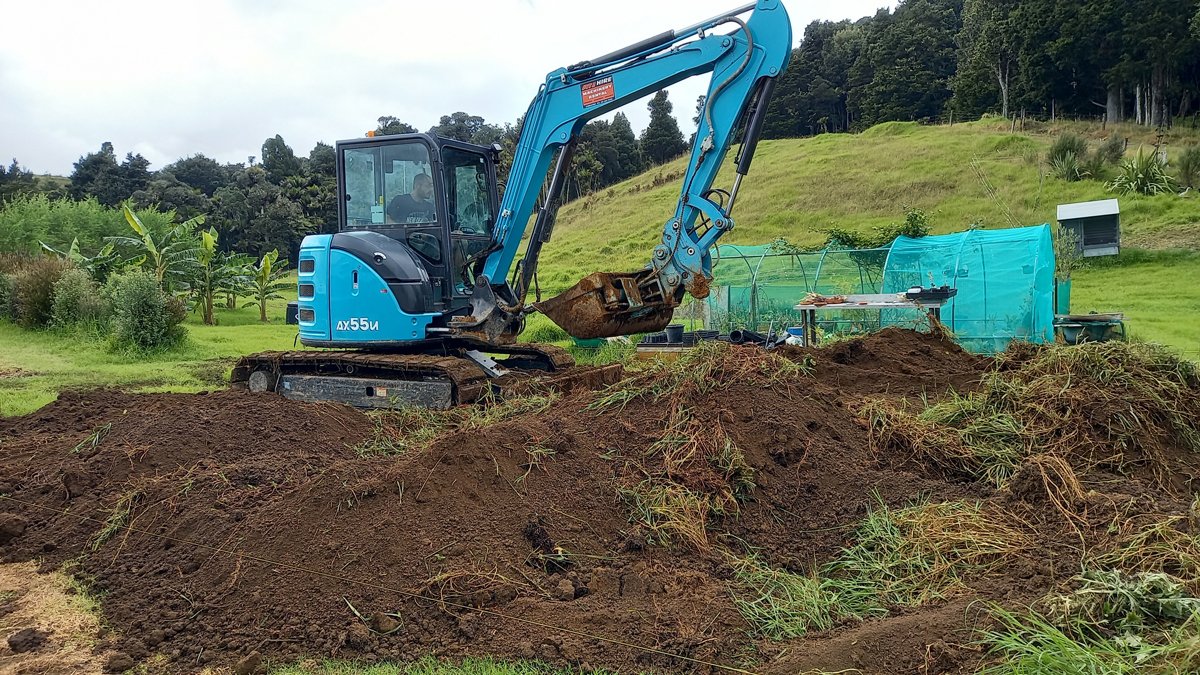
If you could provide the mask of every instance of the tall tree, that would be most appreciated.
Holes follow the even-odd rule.
[[[268,179],[274,184],[279,185],[286,179],[290,177],[300,175],[303,167],[300,159],[296,157],[294,153],[281,136],[277,134],[272,138],[267,139],[262,146],[262,152],[261,163],[267,174]]]
[[[164,171],[159,173],[150,180],[144,188],[133,192],[130,197],[139,208],[157,207],[161,211],[175,211],[177,220],[184,221],[208,213],[211,208],[210,199],[201,191],[181,181],[172,174]]]
[[[323,142],[317,142],[313,149],[309,152],[307,168],[311,173],[332,178],[336,176],[336,156],[334,148],[330,145]]]
[[[651,163],[660,164],[676,157],[684,152],[687,147],[677,121],[671,114],[673,107],[665,90],[660,90],[651,99],[647,105],[650,115],[649,124],[643,132],[640,141],[643,154]]]
[[[181,159],[163,168],[161,173],[168,173],[181,182],[200,191],[208,197],[212,197],[216,190],[229,183],[228,171],[217,162],[200,153],[188,157]]]
[[[621,112],[617,112],[610,125],[609,129],[614,147],[618,165],[613,171],[614,182],[618,182],[636,175],[644,170],[644,163],[637,139],[627,116]]]
[[[956,66],[955,39],[958,32],[962,0],[907,0],[898,6],[894,15],[883,20],[877,14],[865,52],[856,65],[861,65],[855,101],[860,121],[867,125],[890,120],[916,120],[936,118],[941,115],[950,96],[950,85]]]
[[[149,161],[140,154],[127,153],[125,160],[119,165],[117,174],[118,180],[117,190],[124,200],[140,190],[144,190],[150,181]]]
[[[20,195],[37,192],[37,182],[31,171],[22,168],[15,158],[7,169],[0,163],[0,205]]]
[[[416,127],[406,123],[393,116],[380,116],[377,121],[378,125],[375,131],[375,135],[394,135],[412,133],[417,133]]]
[[[1012,18],[1017,2],[1013,0],[966,0],[962,16],[962,25],[957,38],[958,49],[957,70],[954,79],[954,98],[957,110],[965,113],[978,114],[990,109],[998,99],[1000,115],[1007,117],[1009,113],[1010,89],[1018,56],[1016,33]]]
[[[498,126],[486,123],[483,117],[460,111],[441,117],[439,123],[430,129],[431,133],[465,142],[487,145],[498,142],[504,134],[504,129]]]
[[[94,195],[101,204],[115,208],[127,195],[121,195],[120,169],[111,141],[102,143],[99,151],[82,156],[74,165],[74,169],[70,177],[70,186],[69,193],[72,198],[78,200]]]

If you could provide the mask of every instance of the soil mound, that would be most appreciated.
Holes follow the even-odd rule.
[[[812,357],[815,363],[816,377],[824,383],[837,389],[844,394],[871,395],[915,396],[925,393],[938,396],[953,388],[961,392],[971,390],[982,373],[990,364],[988,360],[965,351],[952,341],[929,334],[891,327],[879,332],[819,348],[789,347],[783,352],[791,358]]]
[[[702,350],[673,365],[654,366],[609,389],[533,398],[511,407],[433,413],[370,417],[348,408],[234,391],[197,395],[71,393],[33,414],[0,423],[0,508],[7,518],[0,550],[7,560],[40,560],[49,568],[71,559],[103,597],[104,617],[115,630],[106,643],[134,661],[161,654],[174,672],[259,658],[272,665],[306,656],[375,660],[471,655],[542,659],[569,666],[688,671],[722,665],[767,665],[780,650],[810,654],[803,667],[856,667],[868,672],[895,672],[892,664],[922,665],[929,647],[968,626],[957,604],[932,606],[929,622],[916,610],[787,644],[757,638],[730,591],[736,579],[729,555],[751,555],[774,568],[808,575],[854,543],[855,529],[872,507],[967,499],[1012,502],[1028,523],[1043,523],[1047,541],[961,596],[999,598],[1046,589],[1056,577],[1045,558],[1077,543],[1080,524],[1048,516],[1054,508],[999,494],[991,483],[925,470],[889,457],[859,413],[864,397],[940,397],[947,389],[973,390],[990,364],[942,340],[907,331],[890,331],[826,348],[769,352],[736,346]],[[979,655],[950,647],[936,649],[936,672],[970,671]],[[857,629],[881,644],[838,661],[844,639]],[[1088,515],[1103,529],[1105,510],[1099,503]]]

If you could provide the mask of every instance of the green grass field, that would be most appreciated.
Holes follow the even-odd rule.
[[[55,399],[60,390],[76,388],[116,387],[138,391],[169,391],[192,392],[226,387],[228,371],[238,356],[259,351],[291,349],[296,335],[295,327],[284,324],[285,299],[269,304],[270,324],[259,323],[257,307],[217,311],[218,326],[204,326],[193,312],[185,322],[189,336],[184,343],[169,351],[148,355],[131,354],[111,351],[106,340],[50,331],[29,331],[0,320],[0,372],[19,370],[22,377],[0,376],[0,415],[15,415],[27,413]]]
[[[1193,361],[1200,361],[1200,284],[1195,282],[1200,276],[1200,251],[1125,251],[1118,259],[1092,261],[1087,268],[1074,273],[1072,286],[1072,313],[1079,313],[1116,311],[1125,313],[1130,338],[1166,344]]]

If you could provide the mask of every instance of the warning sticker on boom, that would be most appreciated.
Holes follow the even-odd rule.
[[[615,91],[612,77],[607,77],[581,84],[582,104],[585,107],[589,107],[615,99]]]

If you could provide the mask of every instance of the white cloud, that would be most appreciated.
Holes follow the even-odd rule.
[[[197,151],[229,163],[259,155],[262,140],[279,132],[299,154],[306,154],[316,142],[355,137],[374,127],[378,115],[393,115],[425,130],[441,116],[462,109],[496,123],[511,122],[524,111],[547,71],[602,54],[666,29],[682,27],[734,7],[739,0],[606,0],[602,3],[555,0],[462,0],[451,2],[188,0],[115,0],[105,3],[46,0],[7,6],[0,29],[0,161],[15,157],[34,171],[68,175],[75,160],[111,140],[119,154],[141,152],[157,167]],[[856,18],[895,3],[888,0],[853,0],[815,5],[794,0],[789,3],[796,41],[810,20]],[[695,98],[706,89],[701,77],[670,88],[680,126],[689,130]],[[636,130],[647,122],[644,102],[625,107]]]

